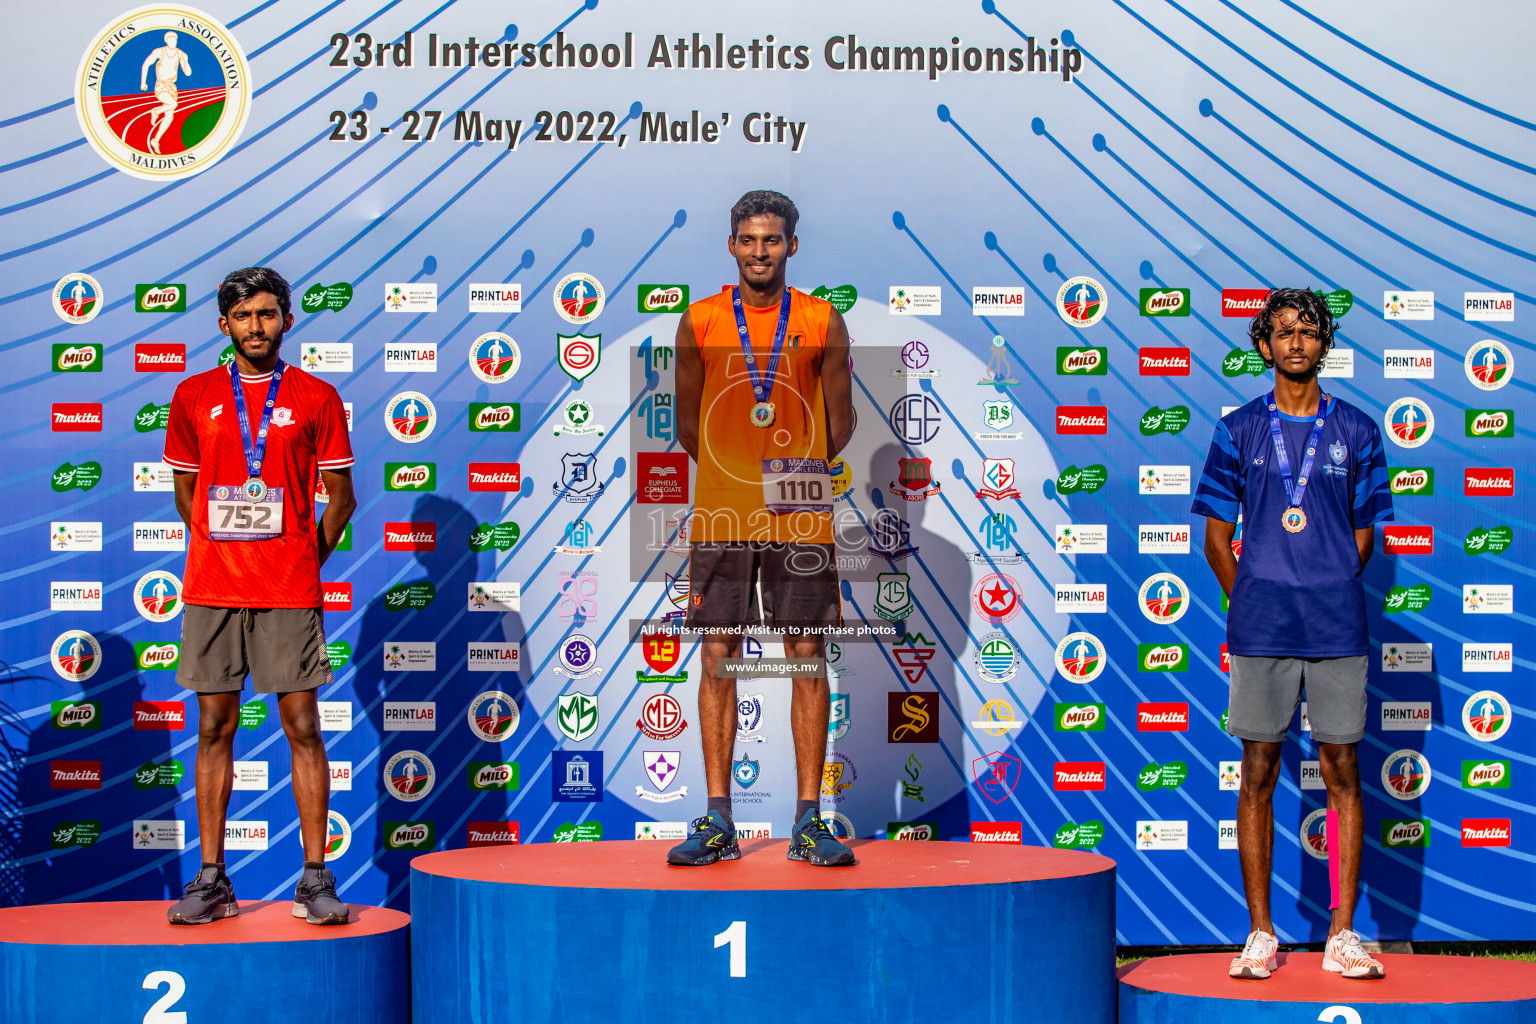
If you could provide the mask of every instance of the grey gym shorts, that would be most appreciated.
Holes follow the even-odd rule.
[[[284,693],[314,689],[333,681],[320,609],[246,609],[206,607],[185,604],[182,614],[182,645],[176,679],[181,686],[199,693],[240,692],[249,673],[256,693]]]
[[[1228,732],[1240,738],[1261,742],[1282,742],[1304,692],[1313,740],[1323,743],[1354,744],[1365,735],[1367,656],[1315,659],[1272,658],[1231,655]]]

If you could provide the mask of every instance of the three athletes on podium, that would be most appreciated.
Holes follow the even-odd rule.
[[[758,626],[781,631],[789,659],[824,657],[824,630],[842,624],[831,512],[830,460],[849,443],[854,428],[847,330],[841,316],[830,304],[786,285],[787,261],[797,252],[797,208],[785,195],[754,190],[733,206],[727,247],[738,267],[738,285],[691,305],[681,318],[676,335],[678,439],[697,466],[694,513],[690,531],[688,627],[708,631],[701,643],[699,718],[708,795],[707,813],[692,822],[689,837],[667,853],[671,864],[700,865],[739,858],[730,799],[732,755],[738,720],[735,677],[720,677],[719,661],[740,656],[742,628]],[[819,813],[830,707],[829,681],[823,678],[793,678],[790,715],[796,762],[797,802],[788,858],[822,866],[854,864],[853,852],[833,836]]]
[[[225,824],[233,778],[233,738],[239,722],[241,692],[248,673],[258,693],[274,693],[292,756],[292,787],[299,814],[304,863],[294,896],[293,914],[313,924],[346,924],[350,909],[337,898],[333,873],[324,866],[330,776],[327,755],[320,733],[316,689],[332,681],[323,626],[319,569],[341,538],[356,505],[350,469],[353,461],[343,404],[334,387],[282,361],[279,350],[292,321],[289,284],[268,268],[248,268],[228,274],[218,290],[219,328],[233,340],[234,362],[185,379],[173,394],[163,460],[174,469],[175,505],[189,532],[178,684],[198,693],[199,729],[195,776],[202,868],[167,915],[172,924],[202,924],[240,912],[224,862]],[[317,477],[330,497],[317,526],[313,508]]]

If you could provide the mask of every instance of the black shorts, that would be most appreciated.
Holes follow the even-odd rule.
[[[689,595],[686,623],[689,627],[729,630],[758,626],[771,629],[794,627],[801,630],[825,629],[843,624],[834,544],[731,542],[695,542],[690,546]]]

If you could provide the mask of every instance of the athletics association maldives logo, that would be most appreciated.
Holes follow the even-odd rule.
[[[501,742],[514,734],[518,725],[520,714],[515,699],[503,691],[486,691],[475,697],[468,707],[467,718],[470,729],[480,739],[487,742]]]
[[[1318,808],[1307,815],[1299,829],[1299,834],[1303,850],[1315,859],[1326,861],[1328,856],[1326,829],[1327,808]]]
[[[50,658],[55,672],[66,681],[78,683],[90,679],[100,667],[102,655],[100,644],[91,633],[81,630],[70,630],[59,635],[51,647]]]
[[[580,325],[596,319],[602,311],[605,301],[605,292],[600,282],[593,276],[578,272],[566,275],[559,282],[554,292],[553,299],[558,314],[569,323]]]
[[[345,854],[350,846],[352,832],[350,824],[346,818],[336,810],[329,810],[327,818],[327,833],[325,841],[324,861],[329,862]]]
[[[1500,389],[1513,378],[1513,358],[1509,349],[1497,340],[1487,339],[1475,343],[1465,355],[1464,366],[1467,377],[1479,389],[1489,391]]]
[[[1069,324],[1078,328],[1086,328],[1098,323],[1107,310],[1107,298],[1102,284],[1090,277],[1079,276],[1068,279],[1059,289],[1056,303],[1060,316]]]
[[[1421,446],[1431,438],[1434,428],[1434,416],[1428,405],[1420,399],[1410,397],[1397,400],[1389,406],[1384,418],[1388,436],[1401,447],[1414,448]]]
[[[84,324],[93,319],[102,309],[102,289],[98,282],[86,273],[71,273],[61,278],[54,288],[52,300],[55,312],[69,324]]]
[[[1400,800],[1411,800],[1423,795],[1431,781],[1432,775],[1429,763],[1422,753],[1416,751],[1404,749],[1393,752],[1384,761],[1381,773],[1382,785],[1389,795]]]
[[[386,427],[392,436],[402,442],[415,443],[423,440],[431,434],[437,419],[435,408],[428,397],[418,392],[408,391],[396,395],[387,402],[385,414]]]
[[[1055,652],[1055,662],[1058,672],[1071,683],[1089,684],[1101,674],[1107,662],[1106,651],[1101,641],[1095,635],[1085,632],[1075,632],[1066,636],[1058,645]]]
[[[155,570],[141,576],[134,589],[134,605],[142,616],[152,622],[165,622],[175,617],[181,610],[182,582],[173,574],[163,570]]]
[[[75,108],[83,133],[94,150],[111,165],[136,178],[163,182],[189,177],[211,166],[232,149],[246,123],[253,91],[245,55],[229,30],[197,9],[167,3],[140,7],[118,17],[99,32],[83,54],[76,76]]]
[[[1512,716],[1512,709],[1504,697],[1496,691],[1484,690],[1472,694],[1464,704],[1461,717],[1464,729],[1473,739],[1484,742],[1493,742],[1503,737],[1510,727]]]
[[[1138,601],[1143,614],[1151,621],[1161,624],[1172,624],[1182,617],[1188,607],[1188,589],[1183,580],[1172,573],[1158,573],[1147,578],[1140,589]]]
[[[420,751],[404,750],[392,756],[383,768],[383,778],[389,793],[397,799],[408,802],[419,801],[429,794],[435,782],[435,770],[429,758]]]
[[[502,332],[490,332],[480,336],[472,343],[469,361],[472,370],[478,378],[489,383],[501,383],[511,379],[517,373],[520,366],[520,350],[515,340]]]

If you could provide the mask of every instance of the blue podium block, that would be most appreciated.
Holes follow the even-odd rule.
[[[854,843],[858,865],[825,869],[786,860],[784,841],[743,842],[743,859],[700,868],[668,867],[663,843],[629,841],[494,847],[429,853],[412,861],[412,1003],[414,1024],[483,1024],[675,1022],[693,1005],[743,1021],[799,1020],[809,1017],[876,1022],[1035,1022],[1108,1024],[1114,1020],[1114,862],[1099,855],[1042,848],[935,842],[867,841]]]
[[[1350,980],[1321,970],[1321,953],[1279,953],[1281,967],[1265,980],[1233,980],[1226,975],[1233,953],[1161,957],[1125,965],[1118,972],[1120,1024],[1306,1024],[1382,1024],[1386,1022],[1430,1022],[1440,1024],[1528,1024],[1536,1020],[1536,964],[1491,958],[1378,954],[1387,972],[1384,978],[1370,981]]]
[[[353,906],[350,925],[315,927],[292,917],[290,901],[243,904],[240,916],[199,926],[172,926],[166,922],[166,901],[40,905],[0,909],[0,1021],[58,1024],[228,1024],[406,1024],[408,1018],[407,914],[381,908]]]

